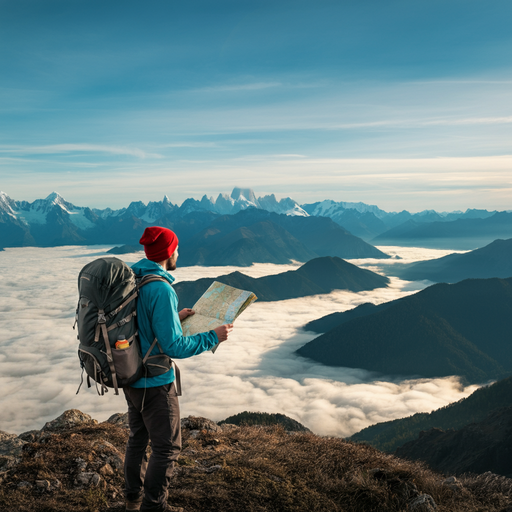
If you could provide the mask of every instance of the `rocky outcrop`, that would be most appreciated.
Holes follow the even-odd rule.
[[[271,427],[220,425],[206,418],[190,416],[182,420],[183,447],[169,492],[170,503],[189,512],[260,510],[288,511],[293,510],[342,511],[353,512],[362,510],[430,512],[441,510],[474,512],[481,510],[500,512],[510,503],[512,480],[486,477],[482,479],[446,478],[430,471],[420,464],[402,460],[365,445],[359,445],[336,438],[322,438],[308,432],[287,432],[281,425]],[[70,409],[38,431],[31,431],[18,435],[0,432],[0,511],[50,512],[124,512],[123,485],[124,448],[128,437],[127,415],[119,413],[100,423],[80,411]]]

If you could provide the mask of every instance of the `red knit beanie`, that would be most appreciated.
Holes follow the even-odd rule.
[[[166,260],[171,257],[178,245],[178,238],[174,232],[169,229],[156,226],[146,228],[139,242],[140,244],[144,245],[144,249],[147,259],[156,262],[161,262]]]

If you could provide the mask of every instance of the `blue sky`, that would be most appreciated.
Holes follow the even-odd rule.
[[[308,203],[324,199],[367,202],[388,210],[512,209],[512,3],[508,1],[440,0],[339,1],[216,1],[44,0],[0,1],[0,189],[15,199],[33,201],[55,190],[79,206],[121,207],[133,200],[160,200],[165,193],[178,205],[186,198],[228,192],[235,186],[252,187],[258,196],[270,193]]]

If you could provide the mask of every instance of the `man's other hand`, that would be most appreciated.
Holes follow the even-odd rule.
[[[226,324],[218,327],[214,329],[217,335],[219,342],[222,342],[228,339],[229,334],[232,330],[233,328],[233,324]]]
[[[193,309],[187,308],[183,308],[179,313],[179,318],[181,323],[187,317],[195,314],[195,312]]]

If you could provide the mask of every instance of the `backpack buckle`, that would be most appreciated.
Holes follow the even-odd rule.
[[[104,312],[100,312],[99,314],[98,312],[98,323],[101,324],[105,324],[106,322],[106,316]]]

